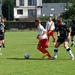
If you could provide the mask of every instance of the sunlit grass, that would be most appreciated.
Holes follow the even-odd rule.
[[[37,50],[37,46],[38,40],[37,41],[36,37],[38,33],[35,31],[28,31],[30,32],[24,31],[26,32],[6,32],[5,40],[5,44],[6,48],[2,48],[2,52],[3,54],[4,55],[0,56],[0,75],[75,75],[75,59],[73,62],[70,58],[70,57],[64,48],[62,44],[59,48],[58,59],[54,60],[50,60],[46,58],[44,59],[42,59],[42,53]],[[51,54],[52,55],[53,55],[53,51],[54,47],[53,43],[50,39],[50,42],[48,50]],[[25,52],[26,53],[29,53],[30,55],[30,59],[26,60],[24,57]],[[71,47],[72,50],[74,55],[75,55],[75,47]],[[69,44],[70,46],[70,43]]]

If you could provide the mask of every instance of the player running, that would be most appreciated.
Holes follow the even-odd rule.
[[[48,58],[52,58],[51,57],[50,53],[45,49],[48,48],[48,38],[46,34],[46,30],[44,28],[40,23],[40,20],[38,19],[35,20],[35,24],[37,27],[37,29],[39,33],[37,37],[37,38],[39,41],[37,47],[37,49],[43,53],[44,54],[42,58],[45,58],[43,57],[48,56]]]
[[[70,37],[70,31],[66,24],[65,24],[61,18],[59,18],[58,21],[57,31],[58,31],[60,35],[55,45],[54,51],[54,55],[52,59],[56,59],[57,58],[58,48],[63,42],[64,46],[64,47],[69,54],[72,60],[74,60],[74,56],[71,50],[68,46],[68,44]]]

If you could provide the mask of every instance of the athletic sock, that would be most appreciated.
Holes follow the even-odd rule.
[[[54,48],[54,56],[52,57],[57,58],[58,48]]]
[[[70,56],[73,57],[74,56],[70,48],[68,46],[66,49]]]
[[[74,40],[71,40],[73,45],[74,45]]]
[[[42,52],[44,55],[45,53],[45,51],[41,48],[39,46],[38,50]]]
[[[50,59],[52,57],[49,52],[45,49],[44,50],[46,54],[47,52],[47,55]]]

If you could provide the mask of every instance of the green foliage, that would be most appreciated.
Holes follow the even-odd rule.
[[[61,14],[61,18],[62,17],[65,19],[72,19],[75,14],[75,4],[74,2],[72,6],[68,6],[68,4],[66,7],[68,10]]]
[[[40,20],[44,21],[48,20],[49,16],[42,16],[44,17],[40,17]]]
[[[14,16],[14,0],[3,0],[2,11],[3,17],[4,17],[8,20],[13,20]]]
[[[5,30],[9,30],[10,29],[9,25],[9,21],[7,21],[3,24],[5,24]]]
[[[71,2],[75,2],[74,0],[43,0],[43,3],[58,3],[63,2],[61,3],[66,2],[64,3]]]

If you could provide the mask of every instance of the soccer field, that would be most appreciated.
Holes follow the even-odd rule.
[[[64,48],[62,44],[59,48],[58,57],[56,60],[49,60],[47,57],[43,59],[42,56],[43,54],[37,50],[37,46],[38,40],[36,39],[37,33],[38,35],[37,31],[25,31],[23,32],[6,32],[5,39],[5,44],[6,48],[2,48],[2,52],[3,54],[4,55],[0,56],[0,75],[75,75],[75,60],[71,60],[70,57]],[[50,38],[50,42],[48,50],[51,54],[52,55],[53,55],[53,51],[54,47],[52,40],[52,38]],[[24,56],[25,53],[29,53],[30,55],[30,59],[25,59]],[[75,47],[71,47],[72,50],[74,55],[75,55]],[[70,41],[69,44],[70,46]]]

